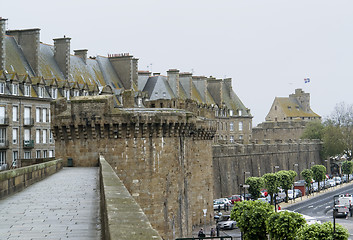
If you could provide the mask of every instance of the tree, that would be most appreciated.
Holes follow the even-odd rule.
[[[231,211],[231,218],[237,222],[237,226],[240,228],[243,233],[244,240],[260,240],[267,239],[266,222],[268,218],[274,211],[274,207],[269,204],[265,202],[259,201],[244,201],[240,202],[237,202]]]
[[[326,159],[330,157],[335,156],[344,152],[345,148],[346,148],[343,139],[343,134],[339,126],[335,126],[331,121],[327,121],[326,124],[322,141],[323,141],[323,148],[321,152],[322,158]]]
[[[304,179],[306,183],[306,187],[310,188],[311,186],[311,185],[313,174],[312,170],[308,169],[304,169],[301,173],[301,174]]]
[[[245,183],[250,186],[248,190],[249,192],[256,201],[261,194],[261,189],[264,185],[264,179],[260,177],[251,177],[247,178]]]
[[[297,238],[295,239],[302,240],[310,240],[314,239],[327,240],[333,240],[331,239],[340,240],[348,240],[349,234],[348,230],[339,224],[336,223],[335,232],[334,238],[333,235],[333,226],[332,222],[326,222],[322,224],[320,224],[316,223],[311,225],[305,225],[301,228],[299,230],[297,234]]]
[[[278,192],[278,190],[279,184],[280,184],[278,175],[274,173],[268,173],[264,175],[263,174],[264,181],[264,185],[267,190],[267,191],[271,198],[271,204],[273,204],[274,196],[274,194]]]
[[[349,173],[350,175],[353,171],[353,162],[351,161],[346,161],[342,163],[342,172],[348,176],[348,183],[350,179],[349,178]]]
[[[311,168],[311,169],[313,173],[313,177],[316,182],[318,182],[318,191],[320,191],[320,182],[324,180],[325,179],[326,171],[326,167],[322,165],[313,165]]]
[[[322,140],[324,131],[324,125],[319,121],[311,121],[306,124],[305,128],[301,137],[301,139],[317,139]]]
[[[300,228],[306,224],[306,221],[301,214],[293,212],[283,211],[275,213],[274,213],[270,215],[266,222],[267,231],[269,232],[271,239],[278,240],[284,240],[282,239],[290,240],[294,240],[297,232]]]
[[[286,196],[285,202],[288,202],[288,190],[292,188],[293,182],[292,174],[288,171],[282,170],[277,173],[279,181],[279,184],[281,188],[285,190]]]

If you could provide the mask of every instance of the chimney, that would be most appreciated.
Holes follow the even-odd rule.
[[[179,81],[180,83],[179,76],[179,70],[175,69],[170,69],[167,71],[168,81],[168,82],[175,96],[175,98],[178,98],[179,96]]]
[[[193,76],[193,78],[192,79],[195,86],[198,90],[200,92],[201,96],[202,97],[204,102],[206,103],[208,102],[207,95],[207,86],[208,86],[207,82],[207,78],[204,76]]]
[[[6,23],[7,19],[4,19],[0,17],[0,70],[5,70],[5,33]]]
[[[134,58],[127,53],[122,53],[124,54],[109,54],[108,57],[113,67],[121,81],[125,89],[133,89],[134,84],[138,89],[138,70],[137,72],[138,64],[138,59]]]
[[[7,34],[12,36],[16,39],[17,43],[21,48],[24,55],[27,61],[31,67],[33,71],[35,76],[39,76],[39,62],[40,40],[40,31],[39,27],[34,29],[14,30],[10,30],[6,32]]]
[[[59,67],[63,74],[65,79],[69,79],[70,69],[70,42],[71,38],[69,38],[63,37],[65,38],[60,38],[54,39],[54,57]]]
[[[310,93],[306,93],[301,89],[295,89],[295,93],[294,94],[290,94],[289,97],[290,100],[293,101],[297,102],[302,109],[306,112],[310,112],[311,108],[310,107]]]
[[[192,73],[186,72],[179,74],[179,79],[182,86],[186,92],[187,96],[187,98],[192,99]]]
[[[216,79],[213,77],[209,77],[207,80],[208,87],[207,85],[208,90],[212,96],[215,102],[220,106],[222,105],[223,99],[222,82],[222,80],[220,79]]]
[[[80,57],[85,64],[86,64],[87,56],[87,51],[89,50],[85,49],[81,49],[83,50],[74,50],[74,55]]]
[[[223,82],[225,86],[225,88],[228,94],[230,95],[232,90],[232,78],[225,78],[223,81]]]

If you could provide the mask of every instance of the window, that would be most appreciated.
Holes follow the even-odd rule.
[[[57,89],[56,88],[53,88],[51,89],[52,99],[57,99]]]
[[[24,85],[24,95],[26,96],[30,96],[31,94],[30,89],[31,91],[30,85],[26,85],[28,84]]]
[[[4,128],[0,128],[0,144],[4,145],[6,141],[6,129]]]
[[[4,94],[5,92],[5,83],[4,82],[0,82],[0,94]]]
[[[88,92],[85,90],[84,89],[83,94],[84,96],[88,96]]]
[[[233,116],[233,110],[229,110],[229,115],[232,116]]]
[[[234,136],[232,134],[230,137],[230,143],[234,143]]]
[[[166,95],[166,92],[163,92],[163,96],[165,99]]]
[[[13,128],[13,144],[18,144],[18,128]]]
[[[243,135],[239,135],[239,140],[242,140],[243,139]]]
[[[29,107],[25,107],[24,110],[24,124],[26,125],[30,125],[31,123],[31,108]]]
[[[54,142],[53,137],[52,131],[50,129],[49,132],[49,143],[53,143]]]
[[[6,151],[0,151],[0,166],[6,164]]]
[[[64,94],[66,99],[69,100],[70,100],[70,90],[64,90]]]
[[[38,87],[38,96],[39,98],[43,98],[44,96],[44,88],[42,87]]]
[[[30,141],[31,139],[30,129],[24,129],[24,141]]]
[[[41,150],[36,150],[36,158],[41,158]]]
[[[13,151],[13,153],[12,166],[15,167],[17,166],[18,155],[18,151]]]
[[[49,157],[54,157],[54,150],[49,150]]]
[[[24,154],[24,159],[31,159],[31,152],[29,151],[25,151]]]
[[[5,117],[6,115],[5,110],[5,106],[0,106],[0,123],[3,123],[1,124],[5,123]]]
[[[215,112],[215,116],[218,117],[218,108]]]
[[[43,150],[43,158],[47,158],[48,153],[47,155],[48,150],[47,152],[47,150]]]
[[[242,116],[242,110],[238,110],[238,115],[241,116]]]
[[[42,110],[42,122],[47,122],[47,110],[48,109],[44,108]]]
[[[36,143],[40,143],[40,130],[38,129],[36,129]]]
[[[231,121],[229,125],[230,127],[230,131],[234,131],[233,121],[232,123]]]
[[[15,123],[16,122],[18,121],[18,106],[13,106],[13,109],[12,114],[13,112],[12,119]]]
[[[239,122],[239,131],[243,131],[243,122],[241,122],[243,121]]]
[[[41,117],[40,119],[41,113],[40,115],[41,109],[40,108],[36,108],[36,122],[41,122]]]
[[[14,95],[18,95],[18,84],[12,84],[12,94]]]
[[[74,96],[79,96],[79,90],[74,90]]]
[[[46,145],[47,141],[47,131],[48,130],[44,129],[42,131],[42,135],[43,139],[42,137],[43,143],[45,143]]]

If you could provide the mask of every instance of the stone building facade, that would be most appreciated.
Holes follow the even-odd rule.
[[[53,115],[52,127],[56,142],[56,148],[57,156],[64,159],[72,158],[75,166],[97,166],[99,154],[103,155],[117,173],[119,177],[132,195],[142,208],[154,227],[166,239],[173,239],[173,230],[177,237],[190,236],[194,226],[204,223],[203,209],[207,209],[207,224],[213,223],[213,209],[212,140],[216,131],[213,121],[208,121],[201,119],[189,112],[170,109],[159,110],[131,108],[114,108],[114,101],[112,96],[106,95],[93,97],[80,97],[73,99],[69,103],[63,99],[58,100],[52,103]]]

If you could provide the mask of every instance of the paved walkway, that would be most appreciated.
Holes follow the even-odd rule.
[[[99,199],[98,168],[66,168],[45,179],[30,186],[24,190],[0,201],[0,239],[16,239],[27,240],[48,239],[52,240],[63,239],[79,239],[86,240],[95,239],[100,239]]]

